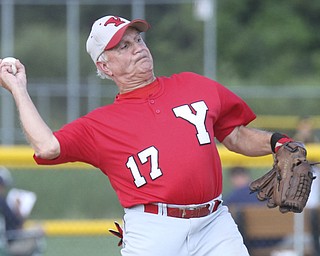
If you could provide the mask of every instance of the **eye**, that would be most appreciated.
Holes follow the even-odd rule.
[[[120,49],[126,49],[128,46],[128,44],[126,43],[124,43],[120,45]]]
[[[135,40],[139,43],[143,42],[143,40],[141,36],[142,35],[138,35],[137,39]]]

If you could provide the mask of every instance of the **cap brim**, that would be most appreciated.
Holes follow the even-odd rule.
[[[109,50],[115,47],[121,40],[124,34],[128,27],[132,27],[137,29],[138,31],[143,32],[147,31],[151,26],[144,20],[139,19],[135,19],[128,24],[123,27],[118,31],[115,34],[106,46],[105,49],[105,50]]]

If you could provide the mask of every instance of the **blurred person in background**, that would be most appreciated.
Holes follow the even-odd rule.
[[[7,195],[8,191],[12,186],[13,182],[11,174],[8,169],[4,167],[0,167],[0,210],[1,214],[5,221],[5,227],[7,231],[12,230],[17,230],[22,228],[23,222],[24,221],[22,216],[19,211],[19,201],[17,201],[15,207],[12,208],[8,206],[7,199]]]
[[[296,129],[295,133],[293,137],[295,140],[300,141],[306,144],[311,143],[316,143],[320,142],[320,140],[318,136],[316,135],[316,131],[314,128],[314,122],[311,117],[307,116],[302,116],[304,117],[299,118],[298,123],[297,121]]]
[[[314,255],[320,255],[320,241],[319,243],[320,232],[319,228],[320,222],[319,214],[320,198],[320,172],[319,165],[314,165],[313,168],[314,175],[316,178],[312,184],[311,190],[308,201],[306,205],[306,209],[308,209],[307,214],[310,214],[307,217],[310,225],[312,238],[312,244]],[[304,117],[300,117],[297,123],[295,133],[293,137],[295,140],[303,142],[304,144],[313,143],[319,143],[320,141],[319,137],[316,135],[316,131],[314,128],[314,122],[311,117],[307,116],[302,116]]]
[[[12,187],[13,183],[13,179],[11,174],[9,170],[4,167],[0,167],[0,213],[1,227],[0,233],[2,233],[2,237],[1,246],[2,246],[0,255],[19,256],[25,256],[42,255],[39,253],[43,250],[44,240],[43,242],[44,234],[42,229],[37,228],[28,230],[24,229],[23,225],[26,219],[21,212],[20,207],[22,202],[18,199],[11,203],[8,202],[8,193]]]
[[[239,229],[243,236],[245,245],[247,246],[249,253],[255,248],[262,247],[269,245],[275,242],[268,240],[253,240],[247,237],[245,227],[249,223],[244,223],[242,213],[243,215],[243,208],[250,205],[265,206],[266,202],[264,201],[259,201],[254,193],[250,193],[249,185],[252,180],[252,176],[250,171],[248,168],[241,166],[233,166],[228,172],[228,176],[230,185],[231,185],[229,194],[228,192],[223,200],[224,204],[228,206],[235,220],[238,225]]]
[[[235,205],[239,206],[249,204],[260,204],[260,202],[264,206],[265,202],[258,201],[255,194],[254,193],[250,193],[249,185],[252,180],[251,174],[249,169],[246,168],[241,166],[235,166],[228,171],[228,177],[231,185],[231,189],[229,193],[224,197],[224,203],[229,206]]]

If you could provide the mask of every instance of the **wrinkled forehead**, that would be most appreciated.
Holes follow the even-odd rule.
[[[121,41],[129,37],[135,37],[141,34],[141,32],[137,29],[133,27],[128,27],[124,33],[120,41]]]
[[[130,28],[127,28],[118,44],[115,47],[105,51],[112,51],[113,49],[117,49],[121,44],[132,41],[136,40],[139,37],[141,37],[141,32],[137,29],[132,27],[128,27]]]

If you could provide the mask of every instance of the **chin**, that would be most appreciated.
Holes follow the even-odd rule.
[[[144,63],[141,65],[140,66],[139,71],[140,69],[142,73],[147,73],[152,72],[153,74],[153,64],[151,63]]]

